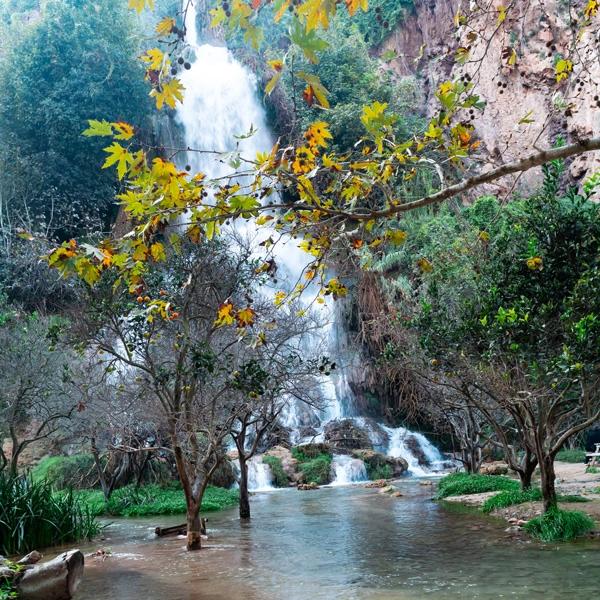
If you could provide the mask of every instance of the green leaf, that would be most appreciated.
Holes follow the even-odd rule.
[[[104,137],[113,135],[113,131],[111,123],[105,120],[100,121],[96,120],[88,120],[89,127],[83,131],[82,135],[89,137],[100,136]]]

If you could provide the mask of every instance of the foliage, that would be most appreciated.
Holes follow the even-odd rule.
[[[520,484],[516,481],[503,476],[498,476],[462,473],[455,473],[446,476],[439,481],[436,499],[442,499],[450,496],[472,494],[495,491],[512,491],[517,492]]]
[[[108,502],[104,503],[104,498],[100,490],[85,490],[77,493],[77,497],[87,504],[96,515],[103,515],[131,517],[155,515],[186,514],[186,502],[183,492],[180,488],[166,487],[155,485],[147,485],[137,488],[131,484],[115,491]],[[203,497],[201,512],[208,512],[220,510],[237,505],[240,492],[212,486],[208,486]]]
[[[100,170],[102,147],[80,136],[88,119],[99,114],[115,120],[134,123],[137,131],[147,134],[149,103],[142,79],[143,72],[136,58],[139,41],[134,34],[134,25],[124,2],[107,0],[91,3],[78,0],[47,0],[32,17],[19,17],[19,11],[26,11],[32,3],[27,0],[12,0],[14,14],[7,27],[6,50],[0,57],[0,80],[5,93],[4,101],[0,107],[0,136],[4,141],[0,153],[0,190],[13,213],[10,218],[18,223],[31,214],[34,222],[23,225],[45,234],[48,228],[63,237],[92,228],[103,231],[115,215],[112,208],[115,190],[114,179]]]
[[[593,520],[585,513],[578,511],[567,511],[556,508],[547,512],[543,515],[530,520],[524,526],[525,530],[540,541],[547,542],[569,541],[586,534],[594,528],[595,524]]]
[[[585,450],[573,449],[563,449],[558,452],[556,456],[556,460],[569,463],[584,463],[586,459],[586,454]]]
[[[279,457],[267,455],[263,455],[262,459],[263,463],[267,464],[270,468],[271,472],[273,476],[273,482],[276,487],[282,487],[280,488],[288,487],[289,479],[286,473],[283,468],[281,459]]]
[[[374,465],[372,461],[366,461],[365,465],[368,477],[371,480],[387,479],[391,479],[393,475],[392,467],[388,464],[380,464]]]
[[[48,480],[56,490],[60,490],[68,488],[90,488],[97,480],[97,476],[95,472],[93,457],[88,454],[78,454],[67,456],[53,456],[43,458],[34,468],[31,473],[33,480]]]
[[[7,555],[22,554],[33,550],[84,539],[90,539],[99,532],[99,527],[92,513],[85,504],[81,502],[73,492],[54,494],[51,483],[44,480],[34,480],[28,477],[12,476],[0,473],[0,553]]]
[[[303,446],[292,447],[292,456],[298,460],[298,470],[302,473],[304,481],[309,483],[325,484],[331,482],[331,466],[333,458],[331,452],[326,452],[310,445],[305,447]]]
[[[540,501],[542,498],[541,490],[538,488],[532,488],[525,490],[509,490],[503,491],[487,499],[482,506],[482,511],[488,513],[498,509],[527,502]]]

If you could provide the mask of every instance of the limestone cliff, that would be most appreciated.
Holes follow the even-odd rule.
[[[414,9],[392,33],[378,50],[381,54],[389,50],[397,56],[387,64],[399,76],[413,75],[422,81],[425,100],[424,112],[429,113],[434,105],[432,97],[437,85],[442,81],[467,75],[476,83],[478,93],[487,103],[484,113],[473,121],[483,149],[490,162],[513,159],[535,147],[544,148],[553,144],[559,134],[568,142],[600,133],[600,44],[597,30],[589,29],[580,43],[586,68],[574,71],[568,82],[559,85],[555,84],[554,64],[572,42],[574,15],[582,13],[581,2],[564,3],[559,0],[505,2],[494,0],[487,14],[457,31],[454,24],[454,17],[459,10],[465,11],[465,3],[460,0],[415,0]],[[570,161],[569,169],[572,180],[580,180],[600,168],[600,152],[580,156]],[[526,191],[539,182],[540,168],[523,175],[519,180],[504,180],[498,192],[509,192],[515,184],[522,191]],[[454,58],[458,46],[470,46],[470,59],[462,66]],[[498,10],[502,4],[511,6],[502,27],[498,28]],[[515,49],[516,64],[508,65],[507,51]],[[528,113],[535,122],[518,124]],[[474,39],[467,36],[474,30],[478,36]]]

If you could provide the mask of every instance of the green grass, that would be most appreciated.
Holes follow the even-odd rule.
[[[365,466],[367,473],[368,478],[371,480],[387,479],[391,479],[393,475],[392,467],[388,464],[380,464],[374,465],[368,462],[365,462]]]
[[[288,487],[289,479],[285,471],[284,471],[281,459],[275,456],[263,455],[263,463],[267,464],[270,468],[271,472],[273,476],[273,482],[276,487]]]
[[[525,530],[536,539],[545,542],[570,541],[593,530],[595,525],[594,521],[585,513],[578,511],[567,511],[556,508],[539,517],[532,519],[524,525]]]
[[[326,484],[331,481],[331,464],[333,459],[331,453],[324,452],[316,453],[311,452],[307,453],[305,447],[294,447],[292,450],[292,456],[298,460],[298,469],[303,474],[303,478],[306,483],[315,483],[319,485]]]
[[[15,477],[0,473],[0,554],[8,555],[23,554],[32,550],[75,541],[82,539],[90,539],[99,532],[99,526],[91,510],[78,497],[74,492],[55,493],[50,482],[21,476]]]
[[[90,512],[96,515],[105,515],[131,517],[157,515],[186,514],[186,504],[183,491],[172,487],[163,487],[153,484],[137,488],[133,486],[126,486],[115,491],[106,504],[101,490],[84,490],[77,493],[77,497],[88,505]],[[211,512],[238,505],[239,497],[239,491],[210,486],[205,490],[201,512]]]
[[[532,488],[527,490],[523,490],[519,489],[515,490],[505,490],[486,500],[482,507],[483,512],[488,513],[498,509],[533,501],[538,501],[542,499],[542,494],[540,488]]]
[[[436,497],[438,500],[450,496],[480,493],[494,491],[517,491],[521,488],[518,482],[507,477],[464,473],[454,473],[447,476],[440,480]]]
[[[556,458],[557,461],[572,463],[584,463],[586,458],[586,451],[582,449],[578,449],[574,450],[563,449],[557,453]]]

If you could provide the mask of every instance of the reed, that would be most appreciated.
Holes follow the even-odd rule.
[[[90,539],[98,533],[100,527],[87,505],[78,500],[71,491],[58,494],[54,493],[51,484],[46,480],[34,480],[29,477],[0,474],[0,554],[8,555],[23,554],[33,550],[67,543],[82,539]]]

